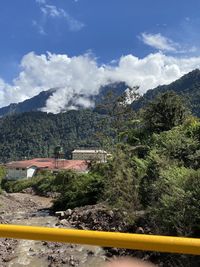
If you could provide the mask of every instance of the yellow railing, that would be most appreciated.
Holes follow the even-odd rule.
[[[106,247],[114,247],[130,249],[137,250],[142,250],[164,252],[175,253],[200,255],[200,239],[194,238],[175,237],[165,236],[148,235],[140,234],[132,234],[111,232],[91,231],[82,230],[64,229],[57,228],[37,227],[30,226],[8,225],[0,224],[0,238],[6,238],[25,239],[58,242],[64,242],[71,243],[92,245]]]

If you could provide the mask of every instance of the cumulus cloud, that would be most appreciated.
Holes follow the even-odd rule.
[[[140,37],[144,43],[150,46],[159,50],[166,51],[176,52],[178,47],[180,45],[174,42],[170,39],[166,37],[159,33],[155,34],[147,33],[142,33]]]
[[[123,56],[113,65],[98,65],[95,58],[87,54],[71,57],[67,55],[54,54],[50,53],[39,55],[32,52],[24,56],[21,61],[21,71],[18,76],[13,81],[11,85],[0,79],[0,107],[4,106],[14,102],[19,102],[34,96],[43,91],[52,88],[57,88],[53,95],[47,101],[46,106],[43,110],[49,112],[57,113],[66,109],[75,109],[79,106],[86,107],[90,107],[94,104],[90,101],[91,97],[97,95],[100,87],[111,82],[125,81],[129,87],[140,86],[140,93],[144,93],[148,89],[153,88],[162,84],[168,84],[179,78],[184,74],[196,68],[200,68],[200,57],[183,58],[177,57],[167,56],[160,52],[149,55],[143,58],[139,58],[131,54]]]

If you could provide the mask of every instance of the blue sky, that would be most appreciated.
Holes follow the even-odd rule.
[[[168,68],[155,83],[150,82],[149,87],[162,83],[169,82],[195,67],[199,67],[200,45],[200,37],[199,33],[200,23],[200,1],[196,0],[155,0],[151,1],[147,0],[30,0],[2,0],[0,11],[0,30],[1,34],[0,51],[0,94],[9,91],[10,98],[7,102],[0,98],[0,105],[6,104],[13,101],[19,101],[34,95],[39,89],[30,94],[26,94],[21,88],[30,81],[30,76],[22,85],[21,81],[22,77],[30,75],[30,64],[36,56],[45,56],[47,51],[55,55],[66,55],[70,58],[77,57],[87,54],[98,67],[105,65],[109,68],[113,65],[118,66],[121,57],[125,57],[127,64],[133,68],[133,73],[139,72],[139,66],[135,71],[133,62],[128,64],[127,56],[131,55],[138,58],[142,63],[148,61],[149,54],[158,55],[159,59],[155,58],[151,59],[150,66],[157,60],[162,62],[160,69],[164,65],[171,68],[176,65],[168,76]],[[180,62],[186,58],[191,60],[184,69],[181,69]],[[16,86],[23,91],[18,91],[22,97],[12,98],[11,94],[17,90]],[[41,89],[46,90],[48,86],[40,81],[35,86],[41,85]],[[35,52],[31,57],[25,57],[31,52]],[[142,70],[144,75],[144,68],[150,68],[145,65]],[[48,63],[53,59],[46,58]],[[128,83],[130,78],[124,78]],[[163,55],[161,60],[158,54]],[[137,81],[143,80],[140,76]],[[61,67],[61,56],[59,63]],[[144,90],[149,86],[145,85]],[[73,73],[73,77],[78,75]],[[150,80],[155,79],[150,76]],[[41,72],[45,70],[41,68]]]
[[[44,6],[43,1],[29,0],[5,0],[1,1],[0,16],[0,29],[1,33],[0,52],[0,74],[4,79],[8,80],[14,77],[18,70],[18,65],[23,55],[31,51],[41,54],[47,51],[56,53],[67,54],[71,56],[82,54],[89,50],[91,50],[101,63],[106,63],[112,60],[117,59],[122,55],[131,53],[136,55],[142,57],[155,50],[155,49],[144,44],[138,37],[143,32],[154,34],[160,33],[168,38],[185,46],[198,46],[200,39],[198,31],[200,24],[200,1],[174,0],[165,1],[157,0],[152,1],[146,0],[80,0],[76,1],[72,0],[47,0],[45,4],[54,6],[58,9],[62,9],[69,15],[71,19],[80,23],[80,27],[70,28],[69,22],[62,15],[55,17],[46,16],[41,10]]]

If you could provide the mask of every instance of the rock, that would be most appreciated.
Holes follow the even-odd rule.
[[[75,260],[73,256],[70,256],[69,263],[70,266],[74,267],[79,265],[79,264],[78,260]]]
[[[67,209],[64,213],[65,218],[67,218],[72,215],[72,210],[71,209]]]
[[[126,229],[127,225],[123,219],[123,215],[118,209],[114,209],[112,210],[104,205],[100,204],[96,204],[98,205],[91,205],[73,209],[73,210],[69,209],[64,212],[65,219],[72,225],[76,228],[81,229],[101,230],[104,231],[119,231],[123,232],[127,230]],[[66,225],[66,221],[61,220],[59,225]],[[58,213],[60,220],[60,212],[59,215]]]
[[[49,192],[45,193],[46,198],[47,197],[54,198],[54,199],[58,198],[61,194],[56,192]]]
[[[135,232],[138,234],[144,234],[144,229],[142,227],[138,227]]]
[[[61,221],[60,219],[59,225],[67,227],[65,226],[69,226],[69,224],[67,220],[66,219],[62,219]]]
[[[13,255],[9,255],[8,257],[4,258],[4,262],[9,262],[15,258],[17,257]]]
[[[109,216],[112,217],[114,216],[114,212],[112,210],[108,212]]]
[[[61,218],[59,219],[64,219],[65,215],[64,216],[64,211],[57,211],[56,213],[55,211],[55,216]]]
[[[4,197],[8,197],[9,195],[6,191],[2,191],[1,193]]]
[[[94,252],[90,250],[87,251],[88,256],[90,256],[94,255]]]
[[[48,258],[46,258],[50,261],[52,261],[54,259],[52,255],[48,255]]]

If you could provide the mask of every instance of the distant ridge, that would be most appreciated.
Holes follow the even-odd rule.
[[[168,85],[159,86],[154,89],[151,89],[146,92],[142,97],[137,100],[133,102],[132,106],[134,110],[139,110],[139,109],[144,107],[147,103],[153,100],[154,98],[160,94],[170,90],[183,97],[183,98],[191,109],[192,113],[197,116],[200,117],[200,69],[196,69],[186,74],[179,79],[175,81]]]
[[[39,110],[46,105],[46,102],[49,97],[57,90],[55,89],[51,89],[47,91],[43,91],[37,95],[31,98],[19,103],[13,103],[5,107],[0,108],[0,116],[11,115],[18,113],[28,112],[33,111],[37,111]]]
[[[17,114],[25,112],[30,112],[39,111],[46,106],[46,103],[50,96],[54,95],[52,94],[58,89],[56,88],[52,88],[52,89],[45,91],[40,92],[39,94],[31,98],[19,103],[13,103],[5,107],[0,108],[0,117],[2,117],[6,115],[10,115]],[[102,101],[103,97],[104,96],[110,91],[114,92],[117,95],[121,95],[127,88],[128,87],[125,82],[118,82],[114,83],[111,83],[100,88],[99,95],[90,98],[96,103],[98,103]],[[73,101],[69,102],[69,106],[73,106]],[[76,98],[77,96],[78,95],[73,96]],[[67,111],[67,106],[66,109]]]
[[[191,109],[192,113],[200,118],[200,69],[196,69],[186,74],[179,79],[175,81],[168,85],[159,86],[153,89],[148,90],[144,95],[137,100],[132,103],[133,110],[138,110],[144,107],[148,102],[152,100],[158,95],[169,90],[173,91],[184,98]],[[20,114],[18,113],[39,111],[46,106],[46,102],[53,94],[58,88],[53,88],[47,91],[43,91],[37,95],[31,98],[19,103],[13,103],[8,106],[0,108],[0,117],[7,115]],[[118,96],[122,95],[124,91],[128,88],[127,84],[124,82],[114,82],[101,87],[97,96],[91,96],[91,100],[95,102],[97,106],[103,99],[106,94],[110,91]],[[73,99],[69,104],[69,106],[73,106]],[[74,98],[78,97],[76,94]],[[66,111],[68,108],[66,106]]]

